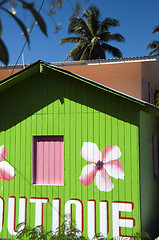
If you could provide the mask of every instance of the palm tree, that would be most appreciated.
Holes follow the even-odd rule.
[[[121,58],[122,54],[119,49],[107,43],[113,40],[119,42],[125,42],[125,38],[121,34],[117,33],[111,33],[109,28],[119,26],[119,20],[111,18],[106,18],[101,22],[100,11],[96,6],[92,6],[85,10],[83,14],[83,18],[80,17],[71,17],[69,22],[68,29],[68,34],[76,34],[77,36],[70,37],[64,38],[60,40],[60,44],[63,43],[76,43],[75,48],[66,56],[65,61],[70,57],[74,60],[83,60],[102,59],[106,59],[105,51],[107,51],[115,57]],[[86,21],[82,19],[86,17]]]
[[[148,50],[149,48],[153,50],[148,54],[151,55],[159,55],[159,41],[153,41],[149,43],[147,47]],[[159,33],[159,25],[155,25],[157,26],[154,26],[152,33]]]

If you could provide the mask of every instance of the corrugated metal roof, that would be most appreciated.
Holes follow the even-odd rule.
[[[51,64],[59,66],[66,66],[83,65],[96,65],[119,63],[137,62],[140,62],[159,61],[159,57],[153,56],[145,56],[141,57],[132,57],[122,58],[106,59],[89,60],[75,61],[59,62],[53,62],[49,64]]]
[[[153,56],[137,56],[135,57],[118,58],[106,59],[88,60],[76,61],[58,62],[50,62],[51,65],[62,66],[78,65],[82,65],[105,64],[119,63],[134,62],[144,62],[155,61],[159,61],[159,57]],[[22,69],[24,68],[23,64],[18,64],[16,65],[13,64],[9,65],[0,65],[0,70],[3,69],[11,69],[15,68],[18,69]],[[24,65],[27,67],[33,64],[34,63],[29,63]]]

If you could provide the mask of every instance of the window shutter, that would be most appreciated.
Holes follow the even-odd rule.
[[[34,154],[33,155],[33,184],[46,185],[64,185],[64,140],[63,136],[35,136],[33,139]]]

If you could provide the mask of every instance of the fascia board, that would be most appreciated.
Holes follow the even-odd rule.
[[[40,65],[41,64],[37,63],[36,64],[21,71],[6,79],[1,81],[0,84],[0,92],[2,92],[13,86],[14,86],[19,83],[30,77],[34,74],[38,72],[40,72]]]

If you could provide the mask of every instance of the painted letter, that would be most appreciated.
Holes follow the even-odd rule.
[[[56,198],[58,199],[53,199],[52,202],[52,232],[55,233],[55,232],[60,226],[60,222],[61,206],[61,199]]]
[[[128,228],[133,228],[135,225],[135,220],[132,218],[122,218],[120,215],[120,213],[121,211],[126,212],[132,212],[133,208],[133,203],[129,202],[113,202],[112,205],[113,224],[113,237],[116,237],[121,236],[121,227]]]
[[[39,226],[43,226],[43,203],[46,203],[50,200],[47,198],[31,198],[30,201],[31,203],[35,203],[35,227],[41,225]]]
[[[88,200],[87,207],[87,221],[88,231],[88,235],[89,239],[91,239],[95,236],[96,232],[96,201],[94,200]]]
[[[76,210],[76,216],[75,220],[77,225],[76,224],[78,231],[79,229],[82,233],[83,231],[83,205],[81,201],[81,200],[76,199],[72,199],[68,201],[67,201],[65,205],[65,214],[66,218],[70,218],[68,219],[72,224],[72,204],[75,204]]]
[[[101,201],[100,204],[100,233],[106,238],[109,231],[109,225],[108,210],[108,201]]]
[[[8,232],[12,235],[16,235],[17,233],[17,231],[15,229],[15,225],[16,225],[15,221],[16,217],[16,197],[12,196],[13,197],[9,197],[8,202]],[[27,201],[26,197],[22,197],[20,198],[19,199],[19,216],[18,223],[22,223],[26,222],[26,207]],[[24,226],[25,228],[25,225]]]

